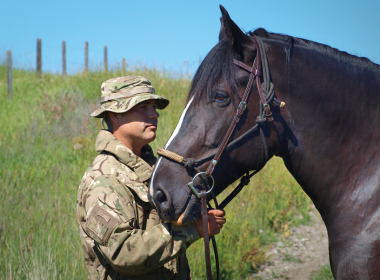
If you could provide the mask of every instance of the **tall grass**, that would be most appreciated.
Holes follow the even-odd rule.
[[[174,128],[183,109],[190,81],[187,77],[176,77],[155,70],[142,68],[131,71],[94,72],[63,77],[51,74],[44,74],[41,79],[36,79],[35,72],[13,69],[13,99],[6,99],[6,67],[0,65],[0,213],[0,279],[87,279],[79,237],[75,211],[77,189],[84,172],[96,154],[94,147],[95,138],[101,126],[101,122],[90,118],[88,114],[97,107],[100,96],[99,89],[102,82],[116,76],[141,74],[149,78],[155,86],[156,91],[170,99],[171,103],[167,109],[160,112],[158,139],[151,145],[155,149],[164,145]],[[309,200],[286,170],[279,159],[274,159],[253,179],[251,183],[226,209],[228,221],[223,231],[217,238],[224,279],[234,279],[243,278],[265,260],[265,250],[267,245],[286,234],[289,226],[302,220],[308,220]],[[202,243],[198,242],[187,251],[194,279],[205,279]],[[225,196],[232,190],[231,186],[221,196]]]
[[[333,274],[332,273],[331,268],[329,264],[323,266],[319,266],[319,269],[313,272],[312,272],[311,276],[311,280],[334,280]]]

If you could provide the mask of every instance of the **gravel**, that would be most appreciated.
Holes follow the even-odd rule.
[[[318,270],[320,266],[326,265],[329,261],[328,250],[328,240],[326,228],[317,210],[313,207],[309,214],[311,217],[311,221],[310,225],[302,225],[294,228],[290,228],[291,234],[287,237],[277,242],[276,244],[272,244],[268,251],[267,255],[272,255],[269,262],[260,266],[260,270],[259,273],[254,274],[248,279],[287,279],[306,280],[310,279],[311,272]]]

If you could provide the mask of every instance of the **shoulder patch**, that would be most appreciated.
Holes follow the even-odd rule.
[[[119,223],[118,219],[113,216],[100,206],[96,205],[93,209],[86,223],[86,232],[96,241],[102,245],[106,245],[108,241],[110,236],[114,229]]]

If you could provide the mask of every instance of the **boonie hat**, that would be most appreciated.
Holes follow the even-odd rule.
[[[169,104],[169,100],[161,96],[157,95],[149,80],[141,76],[126,76],[124,77],[119,77],[107,80],[102,84],[101,89],[102,96],[101,97],[100,107],[90,115],[93,117],[102,118],[107,110],[108,111],[118,113],[122,113],[128,111],[136,105],[147,100],[157,100],[157,109],[164,109]]]

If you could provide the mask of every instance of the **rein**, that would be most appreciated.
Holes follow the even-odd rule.
[[[273,137],[277,148],[276,154],[280,152],[280,146],[277,131],[273,123],[273,119],[269,103],[276,105],[283,109],[285,102],[280,102],[274,95],[274,85],[270,81],[270,75],[268,63],[264,45],[260,37],[250,36],[257,49],[257,56],[252,67],[235,59],[233,61],[234,64],[250,73],[249,80],[242,99],[238,106],[238,108],[225,136],[216,153],[195,161],[193,158],[185,158],[171,151],[161,148],[157,150],[157,154],[183,165],[188,170],[194,170],[197,172],[192,181],[187,184],[197,198],[201,198],[205,246],[206,268],[208,280],[212,279],[211,272],[210,255],[207,214],[206,202],[211,209],[212,207],[207,201],[207,194],[211,193],[216,209],[224,209],[231,200],[242,190],[244,186],[249,184],[250,178],[259,172],[265,165],[268,160],[268,148],[261,125],[268,122],[270,129],[270,133]],[[255,171],[242,177],[240,183],[228,197],[219,205],[213,191],[214,183],[214,179],[212,175],[215,167],[224,151],[233,149],[237,144],[246,138],[259,127],[260,134],[264,144],[265,158],[265,163],[262,167]],[[256,125],[236,139],[228,143],[247,106],[248,99],[255,79],[260,98],[260,114],[256,120]],[[199,176],[208,191],[202,190],[200,194],[194,187],[194,181]],[[215,238],[212,235],[211,239],[213,244],[216,263],[217,275],[217,279],[219,279],[219,261]],[[195,166],[212,159],[205,172],[202,172]],[[212,178],[212,186],[209,185],[208,178]],[[265,81],[261,84],[260,77]],[[263,76],[261,71],[263,65]]]

